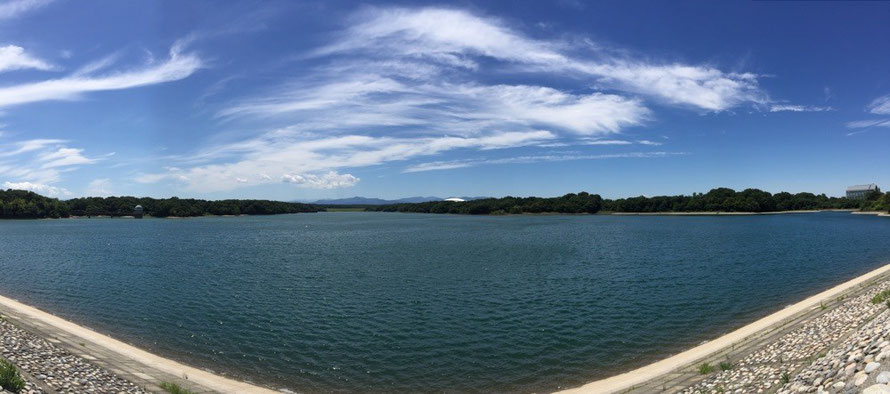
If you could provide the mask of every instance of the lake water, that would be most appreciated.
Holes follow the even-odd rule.
[[[543,391],[580,385],[684,350],[818,292],[890,262],[890,219],[841,213],[719,217],[520,216],[486,217],[386,213],[320,213],[258,217],[212,217],[189,219],[105,219],[0,221],[0,292],[161,355],[273,387],[312,392]]]

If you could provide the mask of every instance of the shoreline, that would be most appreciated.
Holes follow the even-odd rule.
[[[796,214],[815,213],[830,211],[838,211],[836,210],[792,210],[790,211],[754,212],[737,212],[715,211],[702,211],[680,212],[614,212],[608,213],[609,215],[622,216],[741,216],[764,215]],[[847,210],[839,210],[843,212]]]
[[[0,316],[17,327],[49,342],[72,354],[108,370],[128,381],[142,387],[148,392],[163,392],[158,386],[163,382],[175,383],[184,388],[198,392],[243,393],[269,394],[282,392],[222,376],[159,356],[43,311],[0,295]]]
[[[690,375],[689,370],[694,370],[699,363],[717,360],[728,352],[754,345],[764,337],[778,334],[800,320],[806,321],[816,316],[829,302],[841,300],[847,295],[858,290],[867,289],[890,276],[890,262],[867,273],[842,283],[768,315],[733,331],[677,354],[633,370],[606,378],[587,383],[582,386],[558,391],[565,394],[614,393],[630,392],[645,386],[661,387],[671,380],[683,379],[685,375]],[[691,380],[696,379],[693,371]],[[685,376],[689,380],[691,376]]]

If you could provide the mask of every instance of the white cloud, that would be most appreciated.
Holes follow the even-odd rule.
[[[554,162],[584,160],[595,160],[625,158],[654,158],[684,155],[684,152],[632,152],[630,153],[602,154],[596,155],[579,155],[575,154],[561,155],[534,155],[513,157],[498,159],[477,159],[446,161],[438,161],[423,163],[406,168],[403,172],[408,173],[473,167],[483,165],[514,164],[519,163],[523,164],[543,162]]]
[[[49,70],[53,68],[53,66],[40,59],[26,53],[22,47],[10,45],[0,47],[0,72],[25,69]]]
[[[100,159],[88,158],[82,155],[83,149],[79,149],[63,147],[59,147],[58,149],[40,154],[37,158],[42,163],[41,168],[52,168],[79,165],[94,163]]]
[[[71,100],[79,98],[83,93],[99,91],[116,90],[138,87],[183,79],[190,75],[202,66],[202,62],[196,55],[181,53],[181,47],[178,43],[172,47],[167,60],[159,64],[150,64],[144,67],[125,71],[113,72],[97,76],[93,75],[75,74],[64,78],[7,86],[0,88],[0,107],[4,107],[33,102],[52,100]]]
[[[745,103],[763,104],[770,100],[759,87],[756,74],[724,72],[712,66],[671,63],[657,63],[616,57],[601,53],[577,54],[578,48],[564,42],[539,40],[527,37],[496,18],[484,17],[460,10],[437,8],[407,9],[403,7],[367,11],[358,15],[354,25],[345,32],[337,42],[314,52],[312,56],[349,55],[361,54],[372,57],[379,52],[389,57],[419,60],[446,67],[474,70],[480,68],[480,60],[484,58],[498,60],[522,67],[528,72],[548,72],[577,77],[589,77],[601,84],[631,92],[649,95],[668,103],[692,106],[706,110],[721,111]]]
[[[26,190],[34,192],[45,196],[54,197],[59,197],[70,196],[72,193],[66,189],[45,184],[35,183],[24,181],[26,182],[11,182],[7,181],[3,183],[3,188],[7,189]]]
[[[523,85],[483,85],[468,83],[457,84],[429,82],[412,83],[378,75],[340,76],[326,84],[318,84],[316,80],[295,81],[284,91],[240,102],[222,111],[220,115],[226,117],[246,115],[269,116],[286,116],[304,128],[352,131],[365,128],[398,127],[410,127],[418,131],[468,135],[486,131],[513,129],[555,128],[573,133],[590,135],[615,133],[625,127],[641,124],[651,113],[639,100],[603,93],[571,94],[547,87]]]
[[[649,140],[638,140],[637,143],[644,145],[654,146],[658,146],[663,145],[663,143]]]
[[[95,179],[88,184],[86,191],[86,196],[95,197],[106,197],[112,195],[111,188],[111,180],[107,178],[101,178],[99,179]]]
[[[453,136],[398,138],[355,135],[335,136],[313,136],[287,130],[276,130],[256,138],[214,147],[172,160],[192,161],[199,160],[208,164],[197,164],[187,168],[170,166],[164,173],[148,174],[136,179],[143,183],[169,181],[183,185],[189,190],[203,192],[229,190],[241,187],[283,181],[303,187],[318,188],[347,187],[354,185],[359,179],[350,174],[341,174],[338,170],[372,166],[461,149],[489,150],[531,145],[552,140],[556,137],[553,133],[544,130],[517,132],[502,132],[470,137]],[[248,182],[238,182],[239,178]]]
[[[0,144],[0,176],[11,182],[29,182],[35,184],[52,184],[58,182],[62,173],[71,171],[81,166],[93,164],[107,157],[88,157],[83,154],[83,149],[69,147],[64,144],[68,141],[56,139],[32,139],[6,144]]]
[[[628,145],[633,143],[631,141],[621,140],[606,140],[594,139],[592,140],[581,140],[580,144],[587,145]]]
[[[876,119],[872,120],[866,120],[852,121],[847,123],[846,126],[849,128],[858,128],[881,127],[890,127],[890,119]]]
[[[0,4],[0,20],[5,19],[10,19],[18,16],[24,13],[41,7],[52,2],[52,0],[11,0]]]
[[[835,109],[828,106],[809,106],[801,105],[779,104],[775,104],[770,106],[770,112],[781,112],[785,111],[794,112],[819,112],[832,111]]]
[[[321,175],[309,174],[303,175],[295,174],[297,175],[286,174],[282,176],[282,181],[289,183],[294,183],[308,188],[319,189],[330,189],[354,186],[360,179],[350,174],[341,174],[334,171],[330,171]]]
[[[870,103],[867,107],[868,112],[875,114],[886,115],[890,115],[890,94],[877,98]]]

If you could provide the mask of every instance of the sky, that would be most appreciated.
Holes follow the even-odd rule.
[[[702,193],[716,187],[842,195],[848,185],[873,183],[890,188],[890,2],[706,1],[626,1],[618,2],[548,1],[369,2],[331,1],[136,1],[10,0],[0,3],[0,188],[26,189],[57,198],[120,195],[168,197],[306,200],[355,196],[394,198],[413,196],[552,196],[585,190],[608,198]]]

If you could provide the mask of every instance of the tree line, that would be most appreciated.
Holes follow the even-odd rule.
[[[773,194],[757,189],[746,189],[740,192],[727,188],[717,188],[705,193],[695,193],[691,195],[661,196],[647,197],[643,196],[611,200],[603,199],[598,195],[584,192],[567,194],[560,197],[546,198],[530,197],[526,198],[512,197],[482,199],[463,202],[435,201],[433,202],[396,204],[366,207],[366,211],[471,214],[571,213],[596,213],[601,211],[646,213],[669,212],[768,212],[804,210],[837,209],[850,209],[884,211],[890,211],[890,192],[883,194],[876,192],[870,194],[863,200],[854,200],[843,197],[829,197],[824,194],[802,193],[793,194],[785,192]]]
[[[124,216],[133,215],[135,205],[142,205],[144,215],[159,217],[190,217],[210,215],[260,215],[313,212],[321,211],[319,207],[307,204],[264,200],[239,200],[235,199],[212,201],[196,199],[182,199],[175,197],[164,199],[128,197],[88,197],[63,200],[46,197],[30,191],[11,190],[0,190],[0,218],[64,218],[72,216]]]
[[[581,192],[576,194],[572,193],[559,197],[548,198],[532,197],[517,197],[489,198],[473,200],[463,202],[441,201],[436,201],[417,203],[405,203],[365,207],[369,211],[465,214],[481,215],[492,214],[555,213],[596,213],[602,209],[603,200],[599,195]]]
[[[573,193],[551,198],[529,197],[511,197],[478,199],[464,202],[436,201],[417,203],[405,203],[361,207],[368,211],[467,214],[476,215],[488,215],[538,213],[596,213],[601,211],[653,213],[658,212],[767,212],[830,209],[854,209],[872,211],[890,211],[890,193],[871,192],[863,201],[805,193],[794,194],[783,192],[774,194],[756,189],[746,189],[740,192],[727,188],[716,188],[708,192],[689,195],[638,197],[609,200],[588,192]],[[239,200],[235,199],[212,201],[196,199],[182,199],[175,197],[164,199],[128,197],[88,197],[63,200],[46,197],[27,190],[0,190],[0,218],[61,218],[73,216],[132,216],[135,205],[141,205],[145,215],[160,217],[189,217],[209,215],[260,215],[325,211],[324,206],[265,200]]]

